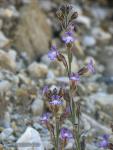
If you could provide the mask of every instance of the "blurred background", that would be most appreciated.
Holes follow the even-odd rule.
[[[68,82],[65,73],[65,68],[57,62],[53,62],[51,63],[47,56],[48,51],[50,48],[51,44],[56,44],[59,50],[63,51],[64,45],[61,40],[62,30],[56,16],[56,12],[60,5],[65,2],[72,4],[78,13],[77,24],[77,32],[75,33],[76,39],[75,46],[73,50],[74,54],[74,58],[72,64],[72,70],[76,71],[88,61],[90,57],[93,57],[96,71],[96,74],[82,80],[79,86],[79,94],[76,98],[81,101],[83,114],[82,118],[83,126],[88,131],[87,150],[97,150],[94,143],[98,135],[111,132],[110,125],[113,120],[113,0],[71,0],[67,1],[59,0],[0,0],[0,145],[5,145],[5,149],[16,149],[13,146],[9,148],[8,144],[14,143],[19,140],[24,133],[25,129],[30,125],[41,134],[38,140],[42,139],[42,143],[47,150],[53,148],[49,138],[49,132],[39,124],[39,117],[46,108],[44,107],[44,103],[41,91],[44,86],[48,85],[52,87],[59,85],[67,86]],[[28,140],[27,132],[23,140]],[[65,123],[69,126],[69,122]]]

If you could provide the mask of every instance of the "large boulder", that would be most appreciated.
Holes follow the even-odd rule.
[[[37,131],[33,128],[32,127],[28,127],[26,130],[21,136],[18,140],[17,143],[18,149],[16,150],[33,150],[31,149],[36,150],[44,150],[44,148],[39,134],[38,131]]]
[[[20,12],[20,20],[15,33],[15,40],[14,44],[20,53],[21,52],[26,52],[28,55],[31,62],[34,58],[36,58],[45,53],[47,53],[48,48],[48,44],[51,36],[51,30],[47,22],[47,19],[45,15],[41,10],[36,0],[35,0],[31,2],[31,3],[24,6],[22,8]]]

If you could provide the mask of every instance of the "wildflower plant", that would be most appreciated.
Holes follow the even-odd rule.
[[[97,146],[100,148],[105,149],[113,150],[113,142],[110,141],[110,136],[113,136],[111,133],[111,135],[109,134],[105,134],[103,135],[102,135],[98,143],[97,142]],[[113,134],[113,124],[111,124],[111,129]]]
[[[51,133],[51,137],[53,140],[53,142],[55,150],[64,150],[65,147],[69,140],[72,139],[75,141],[72,149],[81,150],[83,150],[82,146],[81,146],[83,142],[82,137],[82,132],[80,128],[80,119],[81,115],[80,102],[75,102],[74,99],[77,93],[77,87],[80,81],[81,77],[88,73],[94,73],[95,71],[93,64],[93,60],[91,59],[89,63],[85,66],[76,72],[72,72],[72,67],[73,53],[72,49],[76,39],[75,35],[76,29],[76,18],[78,17],[78,13],[74,10],[73,5],[65,4],[63,4],[58,10],[56,14],[61,25],[63,32],[62,41],[64,42],[65,48],[66,53],[68,57],[67,61],[65,57],[61,51],[60,52],[56,46],[57,45],[52,45],[52,46],[48,53],[48,58],[52,61],[57,60],[63,64],[65,68],[67,76],[69,80],[69,89],[68,93],[69,97],[69,104],[66,100],[65,95],[66,91],[62,88],[59,89],[55,88],[51,90],[46,86],[43,91],[44,96],[46,100],[46,104],[50,111],[51,111],[54,121],[54,122],[49,121],[48,116],[46,113],[41,119]],[[68,129],[63,127],[62,125],[67,116],[68,117],[72,123],[73,128],[71,131]]]

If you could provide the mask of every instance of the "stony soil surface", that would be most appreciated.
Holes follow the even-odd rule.
[[[26,143],[38,141],[39,145],[35,146],[34,150],[52,150],[53,146],[50,140],[50,133],[40,122],[40,117],[43,113],[45,109],[42,94],[42,90],[45,85],[49,85],[50,87],[64,85],[67,89],[68,85],[68,80],[66,77],[64,69],[58,62],[51,63],[47,56],[47,51],[48,53],[50,43],[56,43],[62,51],[63,45],[60,39],[61,39],[61,29],[56,17],[55,13],[61,1],[57,0],[39,0],[38,3],[31,3],[31,0],[1,0],[0,3],[0,145],[0,150],[4,149],[7,150],[17,150],[16,146],[20,143],[24,142]],[[87,140],[86,150],[98,150],[95,144],[97,137],[105,133],[111,133],[110,125],[113,120],[113,39],[113,5],[110,0],[101,0],[93,2],[86,0],[76,2],[72,0],[76,11],[78,12],[79,16],[77,20],[78,26],[78,30],[76,34],[77,40],[75,44],[77,49],[73,52],[75,56],[72,65],[72,70],[77,71],[79,67],[86,63],[91,56],[94,57],[95,61],[96,74],[82,80],[79,86],[79,94],[77,98],[81,101],[82,107],[81,121],[83,126],[87,132]],[[20,146],[18,150],[31,150],[34,148],[24,148]],[[71,124],[68,119],[65,123],[67,127]],[[67,149],[71,149],[71,141],[66,148]]]

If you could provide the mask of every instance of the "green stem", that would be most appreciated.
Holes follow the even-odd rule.
[[[78,115],[78,126],[77,130],[78,128],[77,132],[77,136],[78,138],[77,139],[79,147],[79,150],[81,150],[80,139],[80,115]]]
[[[59,122],[55,114],[55,122],[56,128],[56,132],[55,145],[55,150],[58,150],[59,146]]]
[[[68,62],[69,66],[68,73],[69,75],[71,72],[71,68],[72,58],[72,54],[70,49],[66,51],[68,51]]]
[[[75,115],[76,113],[75,104],[73,100],[72,93],[71,87],[72,88],[70,84],[69,92],[70,102],[71,114],[71,118],[73,126],[75,141],[75,142],[77,150],[81,150],[80,139],[80,119],[78,115],[78,125],[77,130],[76,132],[75,123]],[[71,71],[72,67],[71,69],[72,58],[72,54],[70,48],[68,51],[67,49],[68,55],[68,66],[69,64],[68,71],[68,77],[70,75]]]

